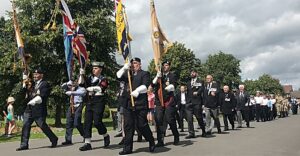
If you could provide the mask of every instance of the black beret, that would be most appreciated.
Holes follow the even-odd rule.
[[[162,65],[167,64],[170,66],[171,64],[171,62],[166,60],[162,62]]]
[[[98,67],[103,68],[104,66],[104,62],[99,62],[95,61],[93,62],[92,63],[93,68],[94,67]]]
[[[38,69],[35,69],[33,73],[44,74],[44,71],[40,68],[36,68]]]
[[[140,63],[141,63],[141,59],[136,57],[134,58],[132,58],[130,62],[133,63],[131,62],[136,61]]]

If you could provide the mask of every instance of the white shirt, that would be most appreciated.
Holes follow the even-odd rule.
[[[263,102],[260,104],[263,106],[267,106],[269,101],[269,99],[265,98],[267,99],[263,99]]]
[[[263,97],[259,96],[261,97],[256,97],[258,96],[254,97],[254,98],[256,102],[256,104],[262,104],[263,102]]]
[[[181,104],[184,104],[182,105],[186,104],[186,102],[185,93],[181,93]]]

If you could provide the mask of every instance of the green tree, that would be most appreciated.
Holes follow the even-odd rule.
[[[29,53],[33,56],[30,65],[30,69],[40,66],[47,70],[46,78],[52,86],[51,98],[49,100],[50,115],[53,116],[55,115],[57,120],[56,125],[61,126],[60,117],[62,112],[61,108],[66,102],[66,97],[59,88],[60,84],[68,80],[66,72],[62,28],[62,19],[59,13],[57,16],[57,30],[53,31],[43,31],[43,27],[50,21],[52,11],[48,8],[54,8],[55,4],[55,0],[16,0],[16,5],[18,9],[18,17],[25,48],[25,52]],[[114,53],[116,48],[115,33],[115,25],[113,20],[113,2],[110,0],[95,0],[91,1],[81,0],[68,0],[67,2],[73,17],[84,33],[87,41],[87,50],[89,51],[91,61],[95,60],[102,61],[106,63],[107,70],[104,71],[110,82],[110,89],[116,89],[116,82],[113,80],[114,76],[116,63]],[[17,103],[21,103],[23,97],[19,93],[19,89],[21,85],[21,76],[22,70],[20,67],[20,62],[17,63],[18,67],[15,73],[12,70],[14,55],[17,50],[14,34],[12,19],[4,20],[1,17],[0,24],[1,33],[0,38],[0,53],[1,51],[0,66],[1,75],[0,84],[0,91],[5,97],[1,96],[2,100],[8,96],[9,94],[17,97]],[[86,73],[90,73],[91,68],[89,66]],[[113,91],[108,90],[108,94],[112,94]],[[112,102],[112,98],[108,101]]]
[[[184,44],[176,42],[174,44],[163,57],[162,61],[163,60],[167,60],[171,62],[171,71],[174,72],[178,79],[178,84],[186,84],[186,83],[190,76],[191,69],[195,69],[198,71],[202,70],[201,69],[201,61],[195,57],[195,55],[191,49],[186,48]],[[156,73],[155,68],[154,61],[153,59],[148,67],[148,70],[151,74],[154,77]]]
[[[255,95],[256,91],[260,91],[266,94],[277,94],[281,95],[283,94],[283,90],[282,85],[281,85],[279,80],[267,74],[264,74],[257,79],[259,80],[245,80],[244,83],[248,92],[249,92],[253,95]]]
[[[240,61],[231,54],[227,54],[221,51],[217,54],[211,55],[209,55],[207,60],[205,64],[203,64],[202,68],[204,76],[209,74],[213,76],[215,81],[219,82],[221,86],[226,85],[224,84],[228,85],[233,88],[236,88],[239,83],[241,82],[241,78],[239,74],[241,73],[240,65]]]

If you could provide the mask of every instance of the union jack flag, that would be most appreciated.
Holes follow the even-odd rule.
[[[73,57],[73,53],[77,57],[80,65],[80,67],[84,69],[86,67],[86,63],[88,59],[88,55],[85,44],[86,42],[85,38],[83,34],[79,29],[79,27],[74,21],[72,17],[69,9],[65,1],[61,0],[61,2],[63,9],[62,14],[63,18],[64,36],[64,42],[65,50],[66,62],[69,79],[71,80],[72,76],[72,71],[74,62]]]

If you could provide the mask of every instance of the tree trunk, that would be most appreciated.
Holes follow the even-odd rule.
[[[61,116],[62,112],[62,108],[60,103],[57,103],[56,106],[55,123],[55,127],[62,127],[61,117],[63,116]]]

